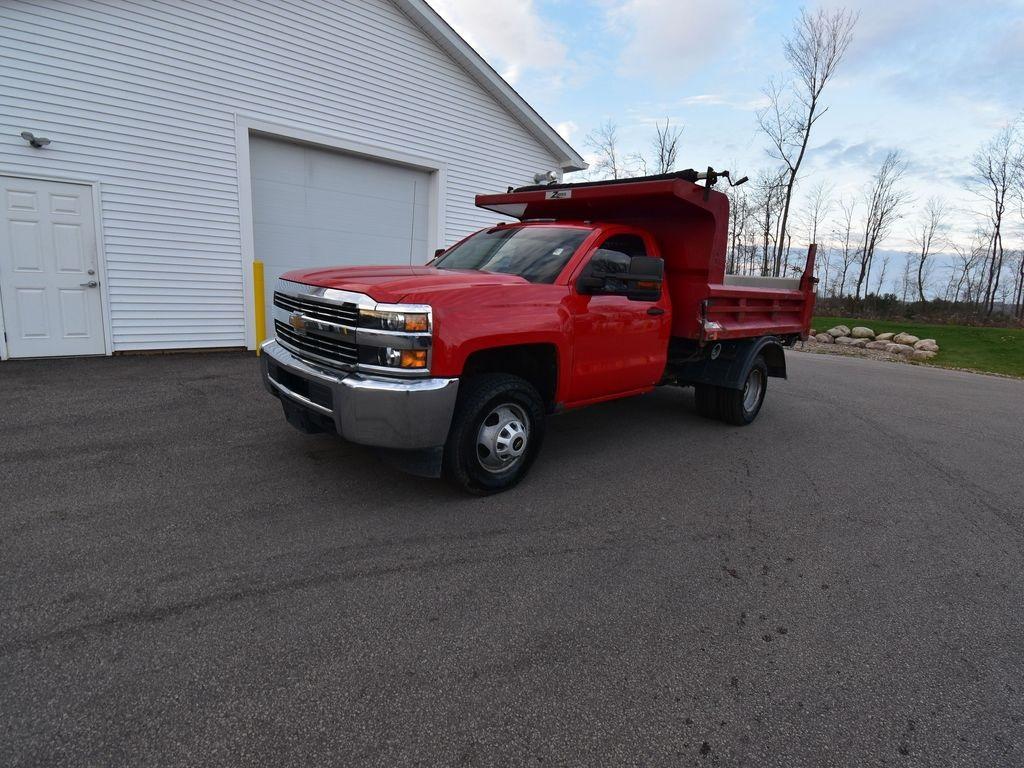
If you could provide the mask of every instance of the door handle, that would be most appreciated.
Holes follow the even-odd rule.
[[[80,286],[83,287],[94,288],[98,286],[98,281],[92,280],[84,283],[80,283]]]
[[[655,307],[651,307],[647,309],[647,315],[657,316],[665,314],[665,310],[663,308]]]

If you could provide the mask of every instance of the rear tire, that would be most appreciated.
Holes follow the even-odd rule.
[[[768,371],[766,362],[762,356],[758,356],[749,370],[742,389],[730,389],[722,388],[719,401],[720,417],[724,422],[738,426],[745,426],[755,420],[763,404],[767,388]]]
[[[544,403],[536,389],[526,380],[507,374],[483,374],[467,380],[461,389],[444,453],[443,473],[450,481],[469,493],[486,495],[504,491],[518,483],[527,473],[540,449],[544,434]]]
[[[711,385],[698,384],[694,386],[696,411],[699,415],[708,419],[719,419],[720,388]]]

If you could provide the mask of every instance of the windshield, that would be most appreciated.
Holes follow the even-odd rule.
[[[535,227],[497,227],[477,233],[445,253],[433,266],[442,269],[464,269],[517,275],[533,283],[552,283],[575,251],[592,230],[582,228],[549,226]]]

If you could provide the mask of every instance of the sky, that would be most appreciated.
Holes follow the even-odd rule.
[[[764,103],[763,89],[771,79],[788,76],[782,47],[802,4],[785,0],[540,0],[429,0],[430,4],[587,159],[594,157],[585,136],[609,118],[618,124],[623,149],[650,154],[654,123],[668,118],[683,129],[678,167],[722,167],[749,176],[771,164],[755,113]],[[975,227],[977,203],[966,187],[972,153],[1009,121],[1024,114],[1024,0],[823,0],[826,7],[844,5],[860,14],[854,40],[823,100],[830,108],[816,125],[800,187],[805,192],[822,180],[834,187],[836,196],[859,194],[889,148],[901,149],[908,163],[906,185],[914,199],[885,246],[896,251],[909,247],[909,230],[925,201],[932,195],[944,196],[954,210],[951,235],[964,242]],[[1016,227],[1015,238],[1024,238],[1024,228]]]

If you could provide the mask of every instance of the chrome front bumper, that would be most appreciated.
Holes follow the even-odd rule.
[[[338,435],[354,443],[401,450],[415,450],[442,446],[447,439],[458,390],[458,378],[430,378],[414,380],[390,379],[336,371],[307,363],[272,339],[261,346],[261,365],[264,384],[271,393],[332,420]],[[309,390],[309,384],[317,385],[315,394]],[[330,393],[329,401],[324,395],[325,390]]]

